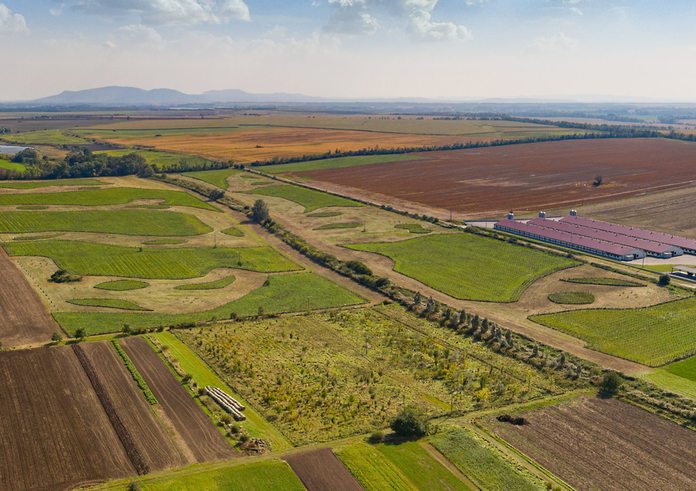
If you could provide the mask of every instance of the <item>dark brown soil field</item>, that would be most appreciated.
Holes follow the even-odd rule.
[[[556,207],[569,207],[590,202],[606,201],[651,190],[685,187],[696,177],[693,167],[696,162],[696,144],[678,141],[654,139],[599,139],[548,142],[419,154],[429,159],[302,172],[300,176],[395,198],[419,203],[436,208],[474,215],[526,210],[536,211]],[[602,186],[592,186],[596,176],[602,176]]]
[[[96,369],[102,382],[110,396],[116,411],[129,434],[133,437],[136,446],[152,473],[185,466],[188,462],[166,431],[149,405],[119,356],[108,341],[94,343],[85,343],[81,345],[92,364]]]
[[[52,333],[60,329],[49,313],[38,295],[32,288],[20,270],[11,262],[3,248],[0,246],[0,269],[2,281],[0,285],[0,312],[2,316],[0,323],[0,340],[3,346],[10,347],[50,341]]]
[[[8,352],[0,354],[0,491],[47,491],[72,489],[79,486],[134,476],[136,472],[131,463],[84,371],[70,347],[60,347]]]
[[[329,448],[296,454],[285,458],[295,473],[300,479],[308,491],[365,491],[357,480],[344,465],[333,453]]]
[[[120,340],[121,345],[133,362],[155,396],[174,428],[198,463],[219,461],[241,456],[224,437],[206,414],[182,386],[171,371],[142,336]]]
[[[583,397],[569,403],[538,409],[522,414],[530,423],[522,426],[493,422],[490,427],[495,433],[553,473],[579,490],[627,490],[635,491],[682,490],[696,490],[696,462],[693,458],[693,450],[696,446],[696,433],[631,405],[615,400]]]

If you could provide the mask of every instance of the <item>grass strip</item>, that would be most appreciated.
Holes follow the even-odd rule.
[[[112,291],[127,291],[141,289],[145,288],[149,286],[149,284],[145,282],[129,280],[117,280],[113,281],[110,281],[98,284],[93,288]]]
[[[595,285],[625,287],[643,287],[647,286],[646,284],[615,278],[595,277],[590,278],[566,278],[559,280],[561,281],[570,283]]]
[[[559,292],[548,295],[548,299],[552,302],[559,304],[574,305],[594,304],[595,298],[591,292]]]
[[[260,168],[262,172],[274,174],[287,173],[293,173],[317,170],[333,169],[383,163],[417,160],[421,160],[425,157],[403,154],[396,154],[392,155],[378,155],[362,156],[342,157],[309,161],[296,163],[273,165],[267,165]]]
[[[364,442],[337,450],[336,454],[344,464],[357,479],[366,491],[380,491],[384,490],[407,491],[418,491],[418,488],[413,485],[399,469],[382,454]]]
[[[228,189],[229,185],[227,179],[231,176],[240,172],[232,168],[228,168],[226,169],[214,170],[190,172],[183,173],[182,175],[193,178],[198,179],[223,189]]]
[[[27,205],[25,206],[18,206],[17,209],[20,210],[36,211],[49,209],[49,207],[48,206],[36,205]]]
[[[316,213],[309,214],[306,216],[311,217],[318,218],[331,217],[340,216],[344,213],[338,212],[318,212]]]
[[[186,242],[185,240],[173,239],[162,239],[158,240],[155,240],[151,241],[143,242],[143,245],[174,245],[185,244]]]
[[[228,286],[234,282],[236,278],[234,276],[230,276],[215,281],[204,283],[192,284],[180,285],[173,288],[176,290],[209,290],[220,289],[224,288]]]
[[[228,235],[236,237],[243,237],[244,233],[238,229],[234,227],[230,227],[230,228],[223,230],[222,233]]]
[[[315,230],[343,229],[351,229],[359,227],[364,224],[357,222],[346,222],[342,223],[333,223],[324,225],[314,229]]]
[[[126,353],[121,347],[116,339],[112,339],[111,343],[114,347],[119,355],[122,359],[126,367],[131,374],[136,383],[150,405],[154,405],[158,403],[157,399],[155,397],[133,363],[132,362]]]
[[[56,180],[34,181],[30,182],[26,181],[22,181],[0,182],[0,188],[19,189],[33,189],[45,187],[64,186],[96,186],[108,184],[97,180],[81,179],[75,179],[73,180]]]
[[[419,224],[398,224],[393,228],[400,229],[407,229],[410,233],[419,234],[426,234],[431,233],[431,230],[425,229]]]
[[[246,191],[249,194],[261,195],[282,198],[297,203],[305,207],[305,213],[327,207],[359,207],[364,205],[357,202],[340,197],[297,186],[287,185],[280,185],[276,186],[269,186]]]
[[[15,241],[23,241],[44,240],[56,238],[61,236],[65,234],[63,233],[59,233],[55,234],[43,235],[21,236],[15,237],[12,239]]]
[[[67,300],[68,303],[80,306],[109,308],[139,311],[151,311],[151,309],[147,309],[129,301],[118,299],[90,298],[85,298],[83,299],[75,299]]]

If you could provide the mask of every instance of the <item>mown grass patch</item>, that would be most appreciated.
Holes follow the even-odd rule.
[[[41,256],[50,258],[61,268],[71,273],[86,276],[116,276],[130,278],[155,279],[184,279],[204,276],[214,269],[221,268],[235,268],[263,272],[277,272],[297,270],[299,267],[270,247],[234,248],[151,248],[143,249],[75,241],[42,241],[34,242],[4,244],[6,251],[12,256]]]
[[[13,238],[14,241],[25,241],[42,240],[46,240],[56,238],[64,235],[64,233],[59,233],[55,234],[42,235],[22,236],[18,236]]]
[[[229,185],[227,179],[231,176],[239,173],[241,171],[231,168],[224,169],[203,171],[189,172],[183,173],[182,175],[193,178],[198,179],[223,189],[228,189]]]
[[[199,357],[171,332],[164,331],[151,334],[164,346],[169,350],[172,356],[178,360],[181,367],[185,372],[190,374],[199,386],[209,386],[218,387],[230,394],[241,403],[246,406],[245,414],[247,418],[243,426],[254,438],[262,438],[271,443],[272,451],[279,451],[292,448],[292,445],[279,430],[261,416],[248,402],[232,389]]]
[[[223,234],[229,235],[235,237],[243,237],[244,233],[238,229],[234,227],[230,227],[230,228],[223,230],[222,231]]]
[[[600,309],[580,310],[530,316],[530,320],[587,341],[589,348],[650,366],[658,366],[696,353],[696,299],[688,298],[641,309]]]
[[[199,471],[171,477],[162,477],[155,480],[142,482],[141,487],[143,491],[257,491],[263,490],[284,491],[304,491],[305,489],[298,477],[293,473],[288,464],[282,461],[272,460],[207,471]]]
[[[357,222],[345,222],[343,223],[332,223],[324,225],[314,229],[315,230],[320,230],[341,229],[349,229],[358,228],[364,224]]]
[[[633,281],[615,278],[601,277],[593,277],[589,278],[564,278],[559,281],[580,284],[584,284],[608,286],[627,287],[645,287],[646,284]]]
[[[580,264],[576,261],[551,254],[468,233],[459,234],[426,236],[393,243],[371,243],[346,245],[351,249],[382,254],[391,258],[396,262],[395,270],[456,298],[484,301],[503,302],[517,301],[524,290],[538,279],[561,269]]]
[[[236,278],[234,276],[231,276],[214,281],[205,283],[189,284],[176,286],[174,290],[190,290],[194,291],[199,290],[205,290],[222,289],[228,286],[234,282]]]
[[[144,289],[150,285],[146,282],[130,280],[117,280],[100,283],[93,288],[112,291],[128,291],[133,290]]]
[[[297,163],[264,166],[258,168],[263,172],[272,174],[289,173],[293,173],[316,170],[333,169],[374,164],[415,160],[422,160],[424,157],[414,155],[402,154],[396,154],[392,155],[377,155],[363,156],[343,157],[310,161]]]
[[[174,325],[187,323],[206,322],[223,319],[229,319],[232,313],[241,316],[250,316],[259,314],[259,307],[263,307],[264,313],[270,314],[305,311],[308,307],[313,310],[339,307],[364,303],[366,301],[323,277],[310,273],[273,276],[269,285],[258,289],[239,299],[211,310],[186,314],[170,314],[148,313],[144,314],[110,313],[53,313],[56,320],[69,332],[74,333],[77,328],[84,328],[89,335],[112,332],[119,332],[126,322],[135,329]]]
[[[696,400],[696,381],[674,374],[668,371],[669,366],[668,364],[667,369],[659,368],[650,373],[639,374],[638,377],[652,383],[661,389],[673,392],[687,397]]]
[[[26,205],[24,206],[18,206],[17,209],[20,210],[36,211],[45,210],[49,209],[49,206],[35,205]]]
[[[383,455],[373,447],[362,443],[339,449],[336,454],[345,465],[367,491],[395,490],[402,491],[416,491],[419,489],[412,485],[404,474]]]
[[[6,137],[7,140],[24,145],[83,145],[89,143],[87,140],[80,138],[64,134],[57,130],[42,130],[23,133],[13,133]]]
[[[552,302],[559,304],[574,305],[594,304],[595,298],[591,292],[558,292],[548,295],[548,299]]]
[[[319,218],[340,216],[344,213],[338,212],[319,212],[315,213],[309,214],[307,215],[308,217]]]
[[[667,372],[681,377],[696,382],[696,357],[691,357],[687,359],[677,362],[671,364],[666,367]]]
[[[109,308],[126,310],[143,311],[149,311],[152,309],[147,309],[129,301],[118,299],[90,298],[86,298],[82,299],[75,299],[67,300],[68,303],[80,306]]]
[[[145,210],[103,210],[93,211],[38,211],[34,212],[26,211],[20,211],[0,212],[0,233],[50,232],[51,231],[104,233],[130,235],[165,236],[192,236],[208,233],[214,230],[201,222],[196,216],[180,213],[164,212]]]
[[[468,487],[463,483],[445,467],[428,453],[418,442],[413,441],[395,445],[387,444],[378,446],[378,450],[394,464],[418,490],[427,491],[434,489],[442,491],[469,491]]]
[[[143,245],[176,245],[185,244],[186,242],[185,240],[173,239],[162,239],[158,240],[154,240],[145,242],[143,242]]]
[[[0,159],[0,168],[3,169],[12,171],[20,173],[24,173],[25,169],[25,166],[19,163],[12,162],[2,159]]]
[[[433,231],[423,228],[420,224],[415,224],[398,224],[393,228],[400,229],[405,229],[414,234],[427,234]]]
[[[88,206],[103,206],[130,203],[135,200],[149,199],[162,200],[163,204],[194,207],[209,210],[220,211],[210,205],[187,193],[178,191],[132,188],[105,188],[93,190],[57,193],[11,194],[0,194],[0,205],[65,205]]]
[[[469,478],[482,489],[489,491],[540,491],[544,489],[543,485],[527,472],[503,458],[498,451],[475,436],[467,430],[460,428],[453,428],[431,438],[432,444],[465,474]]]
[[[169,209],[172,207],[168,205],[130,205],[125,208],[143,209],[164,210]]]
[[[63,186],[97,186],[107,184],[98,180],[84,179],[68,179],[66,180],[25,181],[10,181],[0,182],[0,188],[19,189],[35,189],[44,187]]]
[[[259,188],[246,192],[252,194],[277,197],[289,200],[299,204],[305,207],[305,213],[327,207],[358,207],[363,205],[354,201],[313,190],[297,186],[287,185],[278,185]]]

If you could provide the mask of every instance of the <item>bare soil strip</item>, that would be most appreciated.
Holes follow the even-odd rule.
[[[133,362],[178,432],[191,450],[199,463],[220,461],[240,456],[213,424],[209,417],[197,404],[143,337],[133,337],[119,342]]]
[[[0,353],[0,490],[24,491],[54,491],[70,489],[86,483],[95,483],[135,476],[136,472],[74,352],[69,347],[59,347]]]
[[[693,459],[693,449],[696,444],[696,433],[634,406],[612,399],[601,399],[583,397],[569,403],[534,410],[523,414],[530,424],[520,426],[494,422],[489,427],[499,436],[577,489],[650,491],[663,490],[696,490],[696,463]]]
[[[300,479],[308,491],[365,491],[357,480],[328,447],[319,450],[295,454],[285,458],[295,473]]]
[[[50,341],[52,333],[60,330],[60,329],[43,304],[39,296],[32,288],[22,273],[9,258],[4,249],[0,246],[0,277],[2,281],[0,285],[0,312],[2,316],[0,323],[0,342],[7,347],[19,346]]]
[[[110,397],[115,410],[126,429],[133,439],[146,465],[154,472],[186,466],[190,462],[184,457],[164,428],[114,349],[108,341],[103,342],[87,343],[80,345],[92,365],[97,368],[100,380]]]

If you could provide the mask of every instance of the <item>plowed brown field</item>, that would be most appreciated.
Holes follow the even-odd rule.
[[[86,354],[97,371],[101,380],[110,396],[115,409],[126,429],[133,439],[138,450],[143,457],[151,472],[157,472],[187,465],[187,461],[182,454],[155,415],[115,350],[107,341],[95,343],[85,343],[81,345]]]
[[[504,212],[510,210],[536,210],[564,206],[570,207],[585,202],[605,201],[652,190],[687,186],[695,180],[696,144],[678,141],[655,139],[600,139],[548,142],[419,154],[428,159],[303,172],[299,175],[345,187],[349,195],[351,188],[379,194],[388,202],[390,197],[423,204],[435,208],[463,213],[467,216]],[[603,185],[591,185],[598,175],[603,177]]]
[[[364,491],[364,488],[329,448],[295,454],[285,458],[295,473],[300,479],[308,491]]]
[[[84,371],[70,347],[60,347],[0,353],[0,491],[47,491],[73,489],[78,486],[137,475]]]
[[[240,456],[215,426],[207,415],[197,404],[143,337],[134,337],[120,341],[121,345],[133,362],[155,396],[168,418],[188,449],[199,463],[219,461]]]
[[[491,429],[502,438],[577,489],[617,491],[622,490],[643,491],[696,490],[696,463],[693,458],[693,450],[696,446],[696,433],[634,406],[611,399],[581,398],[570,403],[534,410],[523,414],[530,424],[522,426],[514,426],[507,423],[493,423]]]
[[[61,330],[46,309],[38,295],[31,287],[22,273],[12,262],[8,257],[4,249],[0,246],[0,340],[3,346],[9,347],[50,341],[52,333]]]

